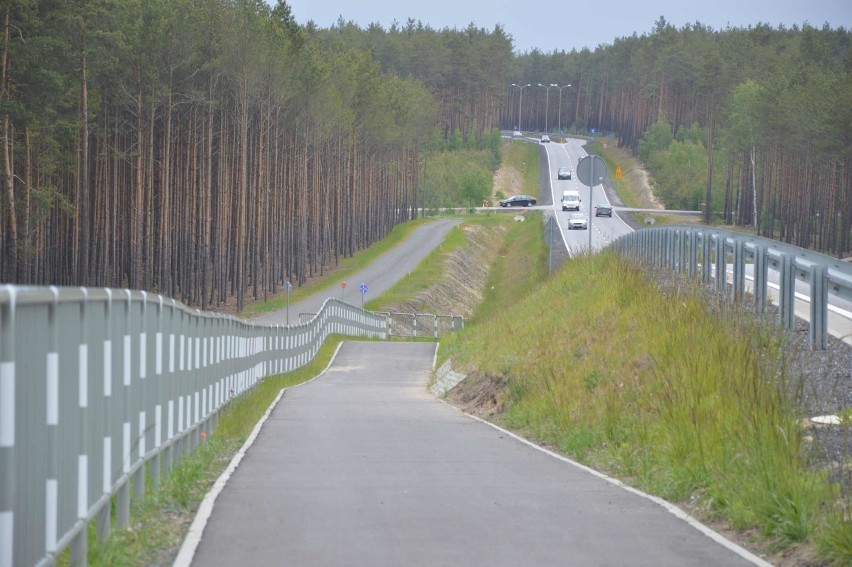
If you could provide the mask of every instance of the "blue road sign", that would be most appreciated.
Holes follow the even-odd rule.
[[[359,286],[359,289],[362,294],[366,294],[368,291],[367,285],[365,283],[361,283]]]

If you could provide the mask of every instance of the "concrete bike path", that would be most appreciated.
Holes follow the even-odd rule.
[[[285,392],[215,501],[205,527],[201,512],[175,565],[188,565],[194,551],[193,566],[267,565],[377,567],[456,565],[474,566],[565,565],[733,566],[765,563],[700,525],[692,525],[653,500],[618,486],[596,474],[460,412],[431,396],[425,386],[437,346],[431,343],[344,342],[327,371],[313,381]],[[210,497],[201,508],[210,508]]]
[[[299,323],[299,313],[317,313],[326,299],[332,297],[346,301],[353,305],[361,306],[360,284],[365,283],[368,289],[365,301],[379,296],[416,268],[424,258],[443,242],[448,232],[462,221],[455,219],[439,219],[427,223],[417,228],[401,243],[385,253],[361,271],[347,278],[347,287],[342,291],[339,283],[318,292],[300,302],[291,304],[289,310],[289,320],[291,324]],[[250,320],[255,323],[272,324],[286,324],[287,318],[287,308],[264,314]]]

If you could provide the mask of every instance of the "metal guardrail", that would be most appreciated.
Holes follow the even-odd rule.
[[[438,315],[423,313],[381,313],[386,316],[387,326],[387,336],[391,336],[408,338],[427,337],[437,338],[464,328],[465,318],[460,316]]]
[[[745,295],[746,265],[752,263],[754,272],[754,299],[762,311],[768,303],[769,269],[779,273],[780,307],[779,317],[784,328],[791,328],[795,320],[795,285],[797,280],[809,284],[810,312],[809,338],[812,348],[826,349],[828,300],[829,293],[845,300],[852,300],[852,265],[841,260],[770,239],[720,229],[685,225],[673,225],[657,228],[644,228],[620,237],[611,246],[624,256],[645,262],[653,266],[668,268],[709,282],[717,274],[727,274],[729,264],[734,274],[729,288],[727,277],[714,279],[717,290],[728,293],[737,301]]]
[[[461,316],[445,315],[437,315],[425,313],[410,313],[376,312],[376,314],[386,318],[386,333],[388,337],[415,338],[423,338],[428,337],[437,338],[464,328],[465,318]],[[312,317],[313,313],[299,313],[299,321],[305,321]]]
[[[70,547],[72,565],[86,564],[88,521],[95,519],[99,538],[107,538],[112,520],[111,501],[115,498],[115,522],[122,527],[130,522],[130,499],[144,497],[146,468],[155,487],[184,456],[195,450],[201,437],[212,432],[222,407],[267,375],[294,370],[312,360],[326,336],[336,333],[386,338],[387,319],[334,299],[327,300],[318,315],[299,325],[260,326],[230,316],[191,309],[172,299],[139,291],[78,288],[24,287],[0,285],[0,567],[52,565],[60,553]]]

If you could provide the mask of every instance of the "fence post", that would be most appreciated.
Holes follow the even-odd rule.
[[[87,426],[89,381],[88,370],[88,324],[87,320],[88,292],[87,288],[81,286],[82,298],[79,304],[79,313],[78,376],[78,402],[79,416],[78,421],[79,451],[78,455],[77,502],[77,520],[85,523],[88,519],[89,497],[88,471],[89,459],[89,432]],[[71,565],[85,565],[88,553],[88,530],[83,528],[71,543]]]
[[[767,250],[765,246],[756,244],[754,252],[754,292],[756,304],[759,313],[763,313],[765,310],[768,296],[767,291],[768,279]]]
[[[16,289],[11,286],[3,286],[0,292],[7,297],[0,305],[0,541],[5,542],[0,548],[0,567],[13,567],[15,563],[15,536],[14,532],[15,522],[16,473],[15,429],[16,415],[15,333]]]
[[[827,321],[828,289],[826,284],[827,268],[821,265],[817,266],[813,265],[810,270],[811,301],[810,304],[810,319],[809,336],[812,349],[824,350],[826,347]]]
[[[722,293],[726,290],[727,282],[726,263],[725,235],[716,234],[716,257],[715,261],[716,271],[716,287],[718,292]]]
[[[783,329],[788,330],[792,328],[795,320],[795,307],[794,303],[795,295],[795,270],[793,258],[787,253],[782,254],[780,289],[780,317]]]
[[[734,272],[733,283],[733,292],[735,301],[741,301],[744,295],[745,279],[745,266],[744,243],[742,240],[738,239],[734,243],[734,264],[733,268]]]

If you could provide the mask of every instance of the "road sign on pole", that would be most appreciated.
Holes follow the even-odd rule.
[[[292,288],[292,285],[290,281],[286,281],[287,301],[287,310],[286,314],[287,320],[287,324],[289,327],[289,318],[290,296],[290,292]]]
[[[368,291],[367,285],[366,284],[362,282],[359,286],[359,290],[361,293],[361,306],[363,310],[364,304],[364,295],[366,295]]]
[[[341,285],[342,291],[341,299],[344,300],[345,296],[345,289],[347,285],[348,284],[344,281],[342,281],[340,285]]]
[[[603,183],[607,175],[607,166],[603,159],[595,155],[589,155],[580,160],[577,167],[577,177],[583,184],[589,187],[588,214],[589,250],[590,255],[592,251],[592,233],[593,203],[592,199],[593,195],[593,187]]]

